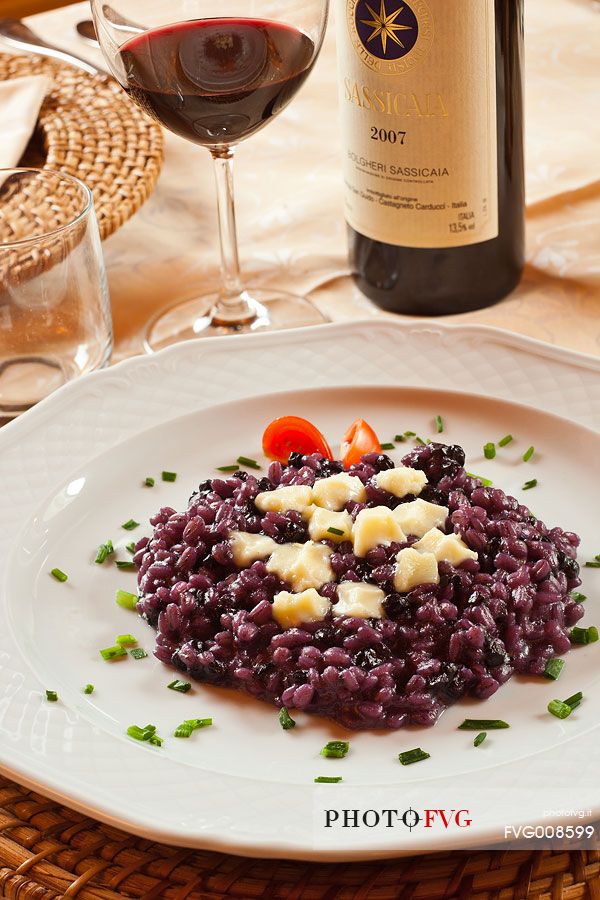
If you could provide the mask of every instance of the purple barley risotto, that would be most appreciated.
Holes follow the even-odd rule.
[[[202,482],[183,513],[165,506],[151,520],[154,532],[136,543],[139,591],[138,611],[157,631],[155,656],[196,680],[235,687],[278,706],[324,715],[351,729],[398,728],[409,724],[432,725],[444,709],[466,694],[484,701],[515,673],[542,675],[547,660],[570,649],[569,629],[583,616],[583,608],[569,595],[580,583],[576,552],[578,535],[547,526],[516,499],[464,472],[465,452],[459,447],[433,443],[409,451],[398,468],[387,455],[369,454],[347,471],[355,487],[328,504],[341,527],[328,526],[318,540],[314,522],[332,522],[324,512],[309,514],[283,487],[321,485],[338,483],[343,463],[292,453],[287,466],[271,462],[266,478],[243,472]],[[298,565],[278,567],[274,562],[282,552],[298,553],[305,543],[322,548],[316,587],[308,588]],[[381,533],[384,517],[409,526]],[[403,466],[404,485],[415,492],[403,494],[394,481]],[[256,560],[243,542],[250,540],[259,548]],[[427,511],[425,526],[415,520],[414,511]],[[245,559],[240,563],[239,534]]]

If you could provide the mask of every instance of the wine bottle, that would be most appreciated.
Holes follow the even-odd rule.
[[[523,0],[337,0],[336,15],[346,217],[348,225],[351,265],[360,289],[380,307],[398,313],[429,315],[457,313],[490,305],[507,295],[520,280],[524,258],[523,104],[522,100]]]

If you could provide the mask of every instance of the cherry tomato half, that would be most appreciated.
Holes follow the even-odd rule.
[[[274,419],[267,427],[263,435],[262,444],[265,456],[283,463],[287,463],[290,453],[297,452],[304,454],[320,453],[324,458],[333,459],[332,451],[326,439],[316,426],[306,419],[295,416],[285,416]]]
[[[362,456],[367,453],[374,452],[381,453],[381,447],[380,442],[375,432],[367,422],[361,418],[357,418],[350,426],[344,435],[340,449],[340,455],[345,468],[349,468],[351,465],[359,463]]]

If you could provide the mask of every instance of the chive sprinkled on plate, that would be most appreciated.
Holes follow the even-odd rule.
[[[192,686],[191,683],[187,682],[177,679],[175,679],[167,685],[167,688],[180,693],[186,693],[190,691]]]
[[[114,554],[114,547],[112,541],[109,539],[104,543],[99,546],[94,562],[98,564],[104,563],[106,559],[110,556]]]
[[[94,691],[94,685],[90,683],[89,683],[84,686],[83,691],[84,694],[89,695],[93,693]]]
[[[524,462],[528,462],[533,456],[535,452],[535,450],[534,446],[530,446],[524,453],[522,457],[522,458]]]
[[[396,434],[393,440],[397,443],[401,443],[406,442],[407,438],[404,434]]]
[[[149,743],[154,746],[162,746],[164,740],[157,735],[156,734],[156,726],[150,724],[143,727],[132,725],[127,728],[127,735],[136,740]]]
[[[492,480],[479,475],[473,473],[467,472],[467,476],[476,479],[480,481],[484,487],[488,487],[494,485]]]
[[[134,659],[138,660],[140,659],[147,658],[148,654],[143,648],[137,647],[130,650],[130,656]]]
[[[296,726],[296,721],[291,717],[287,708],[284,706],[280,709],[278,717],[280,724],[283,730],[290,730]]]
[[[553,680],[557,680],[561,674],[565,664],[564,660],[557,658],[547,660],[543,674],[545,677]]]
[[[314,778],[314,783],[339,783],[343,780],[341,776],[319,776]]]
[[[350,745],[348,741],[334,740],[335,741],[330,741],[321,749],[320,754],[327,758],[336,758],[340,759],[345,757],[349,750]]]
[[[585,567],[590,568],[600,568],[600,560],[595,560],[593,561],[586,561],[584,564]]]
[[[430,754],[420,748],[415,748],[411,750],[399,753],[398,758],[400,762],[403,766],[409,765],[430,758]]]
[[[439,434],[444,432],[444,424],[441,415],[436,415],[434,421],[436,429],[436,432]]]
[[[576,591],[571,591],[570,595],[574,602],[579,603],[583,603],[587,599],[586,595],[580,592]]]
[[[385,443],[381,443],[380,447],[381,447],[382,450],[391,450],[395,449],[395,444],[392,442],[387,442]]]
[[[68,579],[68,575],[58,568],[53,568],[49,574],[56,580],[62,583],[66,582]]]
[[[177,477],[177,473],[170,471],[161,471],[161,478],[163,482],[169,482],[171,483],[176,481]]]
[[[465,719],[462,724],[458,726],[458,730],[475,730],[479,731],[484,730],[505,729],[511,726],[503,720],[497,719]]]
[[[137,644],[137,639],[133,635],[129,634],[118,635],[115,639],[115,645],[123,647],[131,647]]]
[[[135,552],[135,548],[136,544],[133,541],[128,544],[127,544],[125,549],[132,554],[136,553]]]
[[[583,698],[583,693],[580,691],[572,695],[568,698],[562,701],[573,709],[577,708],[580,704]]]
[[[479,733],[478,733],[473,740],[473,744],[475,748],[481,745],[485,740],[487,736],[487,732],[483,731]]]
[[[404,433],[404,437],[406,438],[413,437],[417,437],[416,432],[412,431],[405,431]]]
[[[121,527],[125,530],[129,531],[134,529],[138,527],[140,523],[136,521],[133,519],[129,519],[127,522],[123,523]]]
[[[109,661],[127,656],[127,652],[125,648],[117,645],[115,646],[99,650],[100,654],[105,661]]]
[[[214,719],[208,718],[201,719],[197,718],[197,719],[184,720],[174,731],[174,736],[180,738],[189,738],[194,731],[212,725]]]
[[[125,609],[134,610],[138,601],[138,597],[133,593],[121,590],[117,590],[116,593],[115,598],[117,605]]]
[[[51,702],[55,702],[58,701],[58,695],[56,691],[52,690],[46,690],[45,692],[47,701]]]
[[[216,467],[217,471],[228,473],[238,471],[240,465],[236,464],[229,465],[225,465]]]
[[[568,704],[558,699],[554,699],[549,702],[547,708],[548,712],[560,719],[564,719],[571,715],[572,709]]]
[[[155,478],[150,476],[149,476],[144,479],[144,486],[149,487],[154,487],[155,485]]]
[[[529,490],[537,486],[538,484],[538,480],[534,478],[527,481],[522,485],[522,490]]]
[[[261,469],[261,467],[257,460],[241,455],[237,459],[237,463],[246,467],[256,469]]]
[[[590,626],[586,628],[575,626],[570,630],[569,635],[572,644],[581,644],[583,645],[597,642],[599,639],[599,634],[597,626]]]
[[[338,536],[343,536],[344,534],[344,530],[332,526],[328,528],[327,527],[327,532]]]
[[[514,439],[512,435],[513,434],[507,434],[497,442],[500,447],[504,447],[511,443]]]
[[[136,570],[135,562],[128,560],[117,560],[115,563],[116,567],[121,570]]]
[[[496,454],[496,445],[492,442],[488,442],[483,446],[483,450],[485,458],[490,460],[495,458]]]

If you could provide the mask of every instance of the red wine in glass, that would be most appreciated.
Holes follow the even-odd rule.
[[[314,42],[305,34],[291,25],[262,19],[217,18],[186,21],[150,30],[135,36],[122,45],[117,56],[116,65],[126,89],[135,102],[173,132],[196,143],[210,147],[234,144],[259,130],[289,102],[309,73],[316,56]]]

